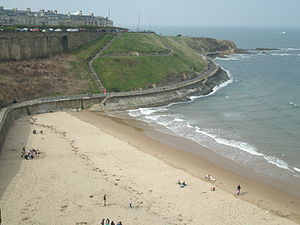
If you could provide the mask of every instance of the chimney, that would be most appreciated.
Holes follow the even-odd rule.
[[[26,8],[27,13],[28,12],[31,12],[31,9],[30,8]]]

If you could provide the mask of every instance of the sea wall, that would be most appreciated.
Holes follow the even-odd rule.
[[[107,96],[103,94],[87,95],[70,96],[51,98],[38,99],[14,104],[6,108],[0,110],[0,153],[3,146],[11,125],[15,119],[28,115],[74,109],[85,109],[90,108],[93,110],[102,111],[125,110],[144,107],[150,107],[166,105],[170,103],[184,101],[188,100],[190,95],[206,95],[213,91],[213,88],[229,79],[227,73],[214,63],[211,59],[207,58],[208,62],[208,69],[193,79],[188,80],[171,85],[146,90],[126,92],[116,93],[109,93]]]
[[[161,87],[153,88],[146,90],[126,92],[114,93],[110,93],[106,99],[100,104],[94,106],[90,109],[97,111],[105,111],[126,110],[139,108],[146,107],[152,107],[161,106],[176,102],[180,102],[189,100],[189,97],[193,95],[204,95],[208,94],[213,91],[214,87],[230,79],[225,71],[224,71],[216,64],[209,58],[207,58],[208,64],[208,69],[202,73],[197,75],[195,78],[170,85]]]
[[[75,109],[86,109],[90,107],[95,104],[99,103],[106,97],[102,94],[88,95],[70,96],[51,98],[37,99],[19,103],[14,104],[6,108],[0,109],[0,154],[4,144],[11,125],[13,121],[24,116],[42,113]]]
[[[21,60],[37,58],[43,58],[47,57],[64,52],[67,52],[80,46],[84,44],[97,39],[105,34],[102,32],[48,32],[44,33],[36,32],[0,32],[0,61]]]

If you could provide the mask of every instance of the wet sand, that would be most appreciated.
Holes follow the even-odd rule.
[[[230,172],[215,164],[210,162],[191,152],[181,150],[184,148],[200,148],[196,144],[180,138],[154,133],[145,136],[145,130],[133,126],[126,121],[87,111],[81,112],[61,112],[37,115],[35,124],[29,124],[30,117],[17,120],[11,129],[0,158],[0,207],[2,208],[3,224],[100,224],[101,220],[108,217],[116,222],[121,220],[123,224],[278,224],[299,224],[299,199],[293,196],[239,175]],[[42,151],[40,159],[26,160],[20,158],[20,151],[23,146],[30,148],[38,148]],[[215,183],[208,182],[203,178],[208,172],[217,179]],[[237,184],[241,184],[242,188],[241,196],[237,197],[233,195]],[[181,189],[177,183],[178,179],[185,180],[188,185]],[[107,206],[103,207],[103,194],[107,194]],[[43,130],[43,134],[32,134],[32,129]],[[132,198],[133,208],[128,207]],[[216,191],[209,190],[216,185]],[[163,140],[164,144],[156,139]]]

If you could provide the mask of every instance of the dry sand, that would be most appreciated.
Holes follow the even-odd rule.
[[[199,178],[206,174],[193,174],[193,168],[198,160],[193,163],[178,164],[182,158],[182,153],[176,149],[164,145],[144,135],[141,131],[91,112],[68,113],[63,112],[35,115],[36,120],[35,124],[29,124],[30,117],[25,117],[16,121],[12,127],[0,157],[0,206],[2,210],[3,224],[7,225],[26,224],[49,224],[53,225],[100,224],[101,220],[108,217],[116,223],[121,220],[124,225],[194,224],[297,224],[298,199],[290,206],[283,202],[284,207],[290,209],[289,215],[294,221],[279,216],[270,210],[263,209],[245,199],[249,194],[245,191],[242,196],[236,197],[227,191],[221,189],[223,180],[216,167],[205,161],[198,166],[204,168],[211,165],[210,171],[217,175],[216,192],[209,190],[214,185]],[[20,151],[23,146],[41,149],[41,158],[31,160],[20,159]],[[185,180],[189,186],[181,189],[176,182],[180,179]],[[107,205],[103,206],[103,194],[107,194]],[[188,160],[197,159],[190,153],[186,153]],[[32,134],[33,129],[38,131],[43,130],[43,134]],[[133,208],[128,207],[132,198]],[[272,208],[271,202],[265,206]]]

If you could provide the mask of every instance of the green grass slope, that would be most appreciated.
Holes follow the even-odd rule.
[[[161,41],[160,37],[155,34],[149,33],[124,33],[114,41],[113,45],[103,53],[105,54],[120,53],[127,53],[131,51],[135,51],[147,53],[154,52],[163,52],[167,50]]]
[[[185,43],[176,40],[172,37],[165,37],[154,34],[126,33],[118,37],[113,43],[111,47],[107,49],[106,54],[114,54],[114,56],[104,56],[95,60],[93,65],[104,85],[109,91],[127,91],[139,88],[145,88],[153,84],[157,84],[167,76],[172,74],[201,72],[207,68],[206,62],[197,52],[193,50]],[[140,56],[131,56],[129,52],[138,52]],[[115,56],[119,53],[128,53],[128,56]]]
[[[104,36],[96,40],[81,46],[72,53],[74,57],[74,59],[71,63],[72,71],[77,75],[75,76],[79,79],[88,80],[89,82],[88,92],[93,93],[95,93],[100,92],[95,80],[93,78],[89,69],[88,64],[89,60],[113,38],[113,34],[105,34]]]

